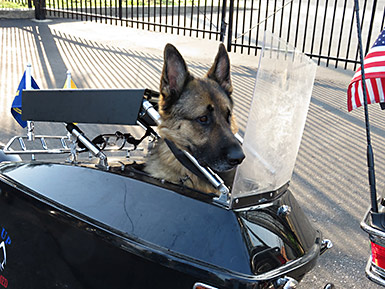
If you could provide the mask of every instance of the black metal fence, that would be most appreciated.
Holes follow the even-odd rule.
[[[252,54],[256,55],[262,44],[264,31],[268,30],[276,34],[303,52],[316,60],[320,64],[348,69],[356,69],[358,62],[358,47],[353,0],[34,0],[37,18],[52,17],[60,17],[101,22],[150,30],[218,40],[226,42],[228,51]],[[385,0],[359,0],[363,37],[363,43],[366,53],[384,26],[385,18]],[[11,1],[25,1],[23,0],[7,0]]]
[[[355,69],[359,61],[357,34],[354,10],[354,1],[350,0],[271,0],[261,1],[235,0],[230,2],[229,35],[227,44],[228,48],[245,53],[252,53],[256,54],[263,40],[263,31],[268,30],[276,34],[309,56],[316,59],[319,64],[323,63],[327,66],[350,68]],[[364,51],[368,50],[384,27],[385,11],[385,1],[369,0],[360,0],[360,12]]]

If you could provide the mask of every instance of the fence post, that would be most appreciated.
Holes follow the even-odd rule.
[[[28,0],[28,8],[32,8],[32,0]]]
[[[232,40],[232,36],[233,18],[234,4],[234,0],[230,0],[229,13],[228,29],[227,46],[227,51],[230,52],[231,52]]]
[[[227,26],[226,19],[227,1],[228,0],[223,0],[222,5],[222,13],[220,35],[220,42],[224,42],[224,38],[226,34],[226,30]]]
[[[366,44],[365,55],[367,54],[370,48],[373,25],[375,14],[376,9],[377,5],[377,0],[374,0],[373,3],[372,12],[371,16],[369,29],[368,34],[367,42]],[[380,28],[383,29],[383,27]]]
[[[119,20],[122,20],[122,0],[119,0]]]
[[[35,18],[38,20],[44,20],[46,19],[45,10],[45,0],[35,0]]]

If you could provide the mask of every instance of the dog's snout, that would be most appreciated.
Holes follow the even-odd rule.
[[[245,157],[241,147],[239,146],[229,149],[227,155],[227,162],[232,166],[240,165]]]

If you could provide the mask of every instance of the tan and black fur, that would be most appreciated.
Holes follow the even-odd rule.
[[[226,172],[242,162],[244,155],[240,145],[234,136],[236,129],[234,118],[232,114],[233,105],[229,58],[225,48],[221,43],[213,65],[204,78],[196,78],[190,73],[182,56],[173,45],[167,44],[164,51],[164,64],[161,78],[160,89],[161,94],[159,106],[159,112],[161,116],[161,124],[159,128],[159,133],[162,137],[174,142],[179,149],[186,150],[195,157],[202,166],[208,166],[216,172]],[[174,156],[165,142],[161,139],[150,156],[144,169],[154,177],[177,183],[185,182],[186,185],[205,192],[214,192],[213,187],[204,180],[198,178],[182,165]]]

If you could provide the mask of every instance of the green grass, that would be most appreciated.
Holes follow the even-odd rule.
[[[19,8],[27,8],[27,5],[25,5],[17,3],[5,1],[4,0],[0,0],[0,8],[16,9]]]

